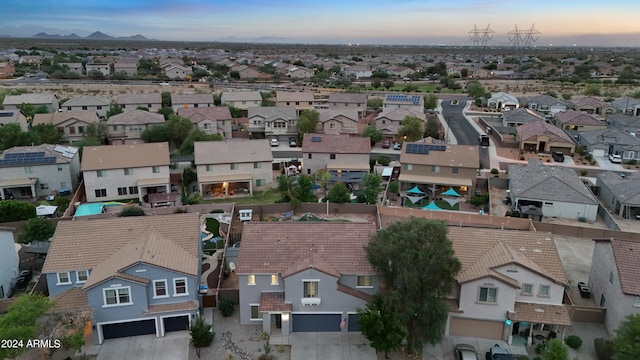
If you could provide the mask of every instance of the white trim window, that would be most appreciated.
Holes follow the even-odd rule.
[[[247,285],[253,286],[256,285],[256,280],[255,275],[248,275],[247,281]]]
[[[122,287],[104,288],[103,291],[104,304],[103,307],[107,307],[129,305],[133,304],[131,297],[131,288],[128,286]]]
[[[80,271],[76,271],[76,279],[77,279],[76,283],[84,283],[86,282],[88,278],[89,272],[88,270],[78,270]]]
[[[523,284],[522,286],[521,295],[533,295],[533,284]]]
[[[250,304],[250,320],[253,321],[259,321],[263,320],[259,311],[259,304]]]
[[[308,298],[318,298],[319,296],[319,281],[317,280],[305,280],[303,283],[303,297]]]
[[[71,284],[70,272],[60,272],[58,273],[57,274],[57,285],[66,285]]]
[[[478,300],[479,302],[490,303],[496,303],[497,301],[497,288],[493,287],[480,287],[479,289]]]
[[[162,279],[160,280],[154,280],[153,283],[154,299],[159,298],[165,298],[169,297],[169,295],[167,289],[167,281],[166,279]]]
[[[278,275],[276,274],[272,274],[271,277],[271,285],[277,285],[279,284]]]
[[[187,280],[186,278],[175,278],[173,279],[174,287],[174,296],[185,296],[189,295],[188,289]]]
[[[369,275],[358,275],[357,278],[357,283],[356,287],[359,288],[373,288],[373,276]]]
[[[547,285],[540,285],[539,288],[538,296],[543,297],[549,297],[550,295],[550,287]]]

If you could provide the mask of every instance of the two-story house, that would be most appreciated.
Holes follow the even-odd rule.
[[[34,198],[51,195],[61,190],[73,190],[77,187],[80,170],[80,164],[78,148],[67,146],[40,144],[42,145],[13,147],[0,153],[0,199],[5,200],[12,197],[17,198]]]
[[[198,289],[200,284],[201,248],[200,220],[198,213],[186,213],[156,216],[135,217],[119,217],[79,221],[65,221],[58,223],[42,272],[46,278],[50,296],[60,302],[72,301],[79,308],[88,308],[91,313],[91,324],[85,328],[97,345],[108,339],[150,334],[162,337],[169,332],[187,330],[191,321],[198,313]]]
[[[423,123],[426,122],[426,116],[424,112],[403,108],[390,108],[382,111],[375,118],[375,126],[382,132],[385,137],[396,138],[399,130],[402,126],[402,121],[408,117],[415,117],[423,121]]]
[[[479,146],[447,144],[432,138],[426,138],[416,142],[403,144],[400,160],[402,170],[398,179],[401,194],[408,197],[412,196],[409,191],[416,188],[423,194],[433,197],[439,196],[452,187],[456,193],[468,198],[474,195],[477,173],[479,166]]]
[[[137,62],[136,60],[130,61],[126,61],[122,60],[117,62],[114,65],[114,72],[119,73],[123,73],[127,75],[128,76],[136,76],[137,74]]]
[[[395,94],[386,94],[383,100],[383,111],[393,109],[405,109],[412,110],[416,112],[424,112],[424,100],[423,96],[419,95]]]
[[[354,65],[347,65],[342,69],[342,73],[346,76],[349,77],[353,77],[357,79],[362,78],[367,78],[372,77],[373,73],[372,69],[366,66]]]
[[[68,68],[68,72],[69,71],[76,74],[81,76],[85,73],[83,64],[81,63],[68,63],[64,62],[66,63],[58,63],[58,65]]]
[[[5,126],[11,124],[17,124],[23,132],[28,131],[28,124],[26,116],[19,110],[0,110],[0,126]]]
[[[346,184],[359,184],[364,176],[369,173],[369,160],[371,149],[369,138],[363,137],[354,137],[343,134],[326,134],[308,133],[304,135],[302,146],[302,171],[308,175],[314,174],[321,170],[326,170],[331,176],[331,182],[342,182]]]
[[[163,114],[149,112],[144,110],[133,110],[114,115],[107,120],[108,132],[108,137],[112,145],[113,144],[131,144],[142,143],[143,141],[141,137],[143,131],[152,126],[160,124],[164,124],[165,120]]]
[[[285,141],[288,137],[297,136],[298,132],[297,127],[297,120],[298,118],[296,110],[293,106],[286,106],[264,107],[250,107],[248,110],[249,132],[254,133],[260,133],[269,138],[273,138]]]
[[[86,72],[88,76],[92,73],[98,73],[102,75],[103,76],[107,76],[111,74],[111,67],[109,63],[87,63],[86,66]]]
[[[358,111],[358,117],[364,117],[367,107],[368,94],[364,93],[345,93],[340,92],[336,93],[330,93],[327,103],[328,108],[333,110],[354,109]]]
[[[629,240],[617,238],[609,238],[607,239],[594,239],[595,243],[588,283],[592,295],[596,303],[602,308],[606,308],[605,325],[609,334],[613,336],[628,315],[640,313],[640,283],[637,271],[637,255],[640,250],[640,242],[635,240]]]
[[[0,300],[11,297],[13,289],[19,274],[19,260],[18,253],[16,249],[16,244],[14,240],[14,228],[0,226]]]
[[[369,236],[377,230],[374,223],[345,223],[249,222],[244,224],[240,249],[235,272],[239,276],[240,324],[245,325],[262,325],[263,331],[271,334],[279,326],[284,337],[291,332],[322,332],[359,331],[356,309],[363,307],[379,289],[378,278],[368,261],[364,249],[369,241]],[[269,261],[264,260],[265,251],[269,251]]]
[[[276,106],[284,107],[285,106],[290,106],[294,107],[299,115],[305,110],[311,110],[315,109],[315,103],[314,94],[311,92],[304,92],[276,91]]]
[[[147,108],[151,112],[156,112],[162,108],[162,98],[161,93],[142,93],[138,94],[130,94],[118,95],[115,100],[116,103],[121,106],[123,111],[130,111],[135,110],[139,108]]]
[[[94,111],[88,110],[86,111],[60,112],[41,114],[35,114],[32,125],[47,124],[53,125],[63,136],[62,141],[70,144],[76,141],[82,140],[89,125],[94,124],[100,121],[98,114]]]
[[[564,130],[568,130],[585,131],[607,129],[607,124],[589,114],[571,109],[565,111],[556,113],[554,117],[554,121],[556,126]]]
[[[247,115],[248,109],[251,107],[256,107],[261,106],[262,102],[262,97],[259,91],[223,91],[221,94],[221,104],[232,106],[241,110],[242,110],[244,115]]]
[[[358,111],[355,109],[329,110],[325,109],[323,110],[318,110],[319,114],[319,119],[316,131],[327,134],[345,134],[353,136],[359,136],[358,128],[359,120],[358,115]]]
[[[189,119],[197,128],[208,134],[220,134],[224,139],[232,139],[232,127],[233,119],[229,109],[226,105],[220,107],[192,108],[182,108],[178,109],[177,114],[182,117]]]
[[[262,190],[273,182],[273,173],[272,168],[273,156],[267,139],[250,140],[240,139],[221,142],[217,141],[194,141],[194,161],[196,168],[199,190],[203,196],[210,197],[236,195],[253,195],[253,190]]]
[[[65,112],[88,111],[93,111],[97,113],[100,118],[104,118],[109,110],[111,101],[108,99],[98,97],[91,95],[80,95],[82,96],[75,97],[68,100],[61,105],[61,111]]]
[[[36,107],[45,106],[48,113],[57,112],[59,108],[59,100],[57,95],[49,93],[27,93],[29,94],[11,95],[6,95],[3,102],[4,110],[18,110],[22,104],[29,104]]]
[[[611,213],[623,219],[640,218],[640,172],[631,172],[624,174],[620,174],[610,171],[606,171],[597,175],[596,182],[596,186],[599,190],[599,197],[603,206],[607,207]]]
[[[172,107],[175,113],[182,108],[200,108],[215,107],[214,103],[213,98],[211,94],[175,94],[171,94]]]
[[[170,193],[169,169],[170,161],[168,143],[153,143],[122,145],[112,145],[89,147],[84,147],[81,168],[83,175],[87,202],[100,202],[116,200],[125,200],[134,198],[141,202],[147,202],[149,194],[162,193]]]
[[[627,95],[621,98],[615,100],[611,102],[612,106],[617,109],[617,112],[627,115],[636,116],[640,116],[640,100]]]
[[[192,68],[179,64],[172,64],[163,68],[163,70],[165,74],[168,78],[175,79],[184,79],[189,75],[192,73]]]
[[[12,63],[2,61],[4,62],[0,62],[0,78],[7,78],[12,76],[15,72],[15,67]]]

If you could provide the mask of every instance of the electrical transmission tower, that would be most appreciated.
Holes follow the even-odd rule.
[[[515,29],[508,33],[509,39],[518,60],[518,78],[521,77],[521,65],[523,54],[522,52],[523,50],[532,48],[539,37],[541,33],[534,28],[535,24],[533,24],[530,28],[525,30],[519,29],[517,25],[515,25]],[[516,87],[517,89],[517,82]]]
[[[469,38],[473,41],[473,45],[477,50],[478,63],[476,71],[480,68],[480,64],[484,63],[484,59],[483,50],[486,48],[488,41],[492,39],[494,31],[491,29],[489,23],[485,29],[479,29],[474,23],[474,28],[469,31]]]

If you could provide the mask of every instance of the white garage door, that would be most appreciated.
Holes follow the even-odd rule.
[[[605,151],[601,149],[594,149],[592,153],[593,156],[596,157],[604,157],[605,155]]]

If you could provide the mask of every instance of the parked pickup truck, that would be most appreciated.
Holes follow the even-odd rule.
[[[564,154],[561,152],[557,152],[557,151],[552,153],[552,157],[555,162],[564,162]]]
[[[488,352],[486,354],[486,360],[515,360],[515,357],[506,349],[502,347],[498,344],[495,344],[494,346],[490,348]]]

